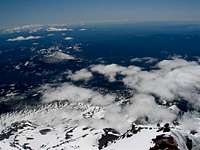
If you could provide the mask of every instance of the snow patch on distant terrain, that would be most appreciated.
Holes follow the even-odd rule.
[[[46,56],[45,55],[44,61],[48,63],[56,63],[64,61],[73,60],[77,59],[76,58],[70,55],[60,51],[56,51],[52,53]]]

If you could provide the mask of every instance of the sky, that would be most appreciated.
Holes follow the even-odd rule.
[[[125,21],[190,21],[200,21],[200,0],[0,0],[0,27],[16,26],[30,24],[78,24],[85,23]]]

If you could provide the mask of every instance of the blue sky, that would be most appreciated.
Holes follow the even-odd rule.
[[[200,0],[0,0],[0,27],[15,26],[27,24],[75,24],[93,22],[120,21],[122,20],[141,21],[200,21]]]

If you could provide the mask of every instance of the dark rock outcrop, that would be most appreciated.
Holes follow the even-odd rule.
[[[37,128],[35,127],[37,126],[32,123],[33,122],[27,121],[20,121],[22,122],[17,122],[10,124],[12,125],[8,127],[0,133],[0,140],[8,139],[9,137],[13,135],[20,130],[24,129],[25,128],[29,127],[33,129]]]
[[[155,137],[157,138],[151,140],[154,142],[154,145],[155,143],[154,147],[151,147],[150,150],[179,150],[178,145],[175,139],[171,136],[166,136],[163,134],[161,135]]]
[[[104,130],[104,134],[102,136],[98,141],[99,145],[99,149],[101,149],[108,146],[108,143],[111,143],[115,141],[120,137],[120,133],[114,129],[110,128],[104,128],[106,129],[102,129]]]

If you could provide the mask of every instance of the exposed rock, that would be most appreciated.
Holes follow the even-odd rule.
[[[9,137],[13,135],[20,130],[24,129],[25,128],[29,127],[33,129],[36,128],[36,125],[35,125],[29,121],[20,121],[22,122],[17,122],[10,124],[12,125],[8,127],[0,133],[0,140],[8,139]]]
[[[39,131],[41,133],[39,134],[45,135],[52,130],[50,129],[43,129]]]
[[[193,146],[192,141],[187,135],[186,137],[186,145],[188,149],[188,150],[192,150],[192,146],[193,148],[192,144]]]
[[[162,127],[156,132],[164,131],[162,132],[170,132],[170,127],[169,123],[167,123]]]
[[[194,135],[198,133],[196,130],[191,130],[190,134]]]
[[[166,123],[164,126],[163,132],[170,132],[170,128],[169,123]]]
[[[69,133],[72,133],[76,127],[72,128],[68,128],[65,135],[65,139],[69,139],[73,136]]]
[[[134,134],[138,134],[136,133],[140,132],[141,128],[142,129],[141,127],[137,127],[133,124],[131,129],[124,133],[121,137],[123,138],[128,137],[130,137]]]
[[[104,130],[104,134],[102,136],[98,141],[99,149],[101,149],[108,146],[108,144],[113,142],[117,140],[120,136],[120,133],[115,130],[111,128],[105,128]]]
[[[150,150],[179,150],[178,145],[174,138],[171,136],[166,136],[163,134],[161,135],[155,137],[157,138],[151,140],[154,142],[154,145],[155,143],[154,147],[151,147]]]
[[[99,149],[101,149],[108,146],[109,143],[112,143],[116,141],[124,138],[128,138],[135,134],[136,134],[142,130],[142,128],[141,127],[137,127],[133,124],[131,128],[132,129],[127,130],[124,134],[120,135],[120,133],[114,129],[110,128],[105,128],[104,131],[105,132],[99,140],[98,139],[99,145]]]

